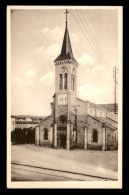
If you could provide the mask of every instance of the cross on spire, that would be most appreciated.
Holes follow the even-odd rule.
[[[66,8],[66,12],[63,14],[66,14],[66,27],[67,25],[67,14],[69,13]]]

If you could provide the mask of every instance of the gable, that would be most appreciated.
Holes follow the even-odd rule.
[[[50,122],[51,124],[51,115],[47,117],[40,122],[39,125],[41,125],[45,123],[49,123]]]

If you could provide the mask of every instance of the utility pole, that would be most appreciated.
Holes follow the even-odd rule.
[[[113,71],[114,85],[114,113],[117,114],[116,106],[117,108],[116,99],[116,83],[118,86],[118,83],[116,78],[117,72],[118,74],[118,69],[116,69],[116,66],[114,66]]]

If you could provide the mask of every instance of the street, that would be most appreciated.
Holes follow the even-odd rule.
[[[54,170],[44,169],[32,167],[24,166],[20,165],[12,164],[11,169],[11,180],[14,181],[96,181],[94,180],[100,181],[104,181],[108,180],[108,179],[93,177],[83,175],[79,174],[75,174],[64,172]]]
[[[54,150],[56,149],[42,147],[28,144],[29,145],[12,145],[12,154],[11,177],[12,181],[77,181],[75,180],[82,181],[86,181],[113,180],[117,180],[117,151],[96,151],[74,150],[70,151],[61,149],[59,150]]]

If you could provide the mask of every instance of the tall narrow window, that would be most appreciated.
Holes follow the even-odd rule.
[[[75,77],[72,73],[71,75],[71,90],[74,90],[75,88]]]
[[[115,144],[116,142],[116,131],[115,133]]]
[[[63,88],[63,79],[62,74],[60,74],[59,83],[59,89],[62,90]]]
[[[46,129],[44,129],[44,140],[48,140],[48,130]]]
[[[93,130],[93,142],[98,142],[98,134],[97,130]]]
[[[71,75],[71,90],[73,90],[73,75]]]
[[[73,91],[75,88],[75,75],[73,78]]]
[[[65,72],[64,79],[64,89],[67,89],[67,74]]]

